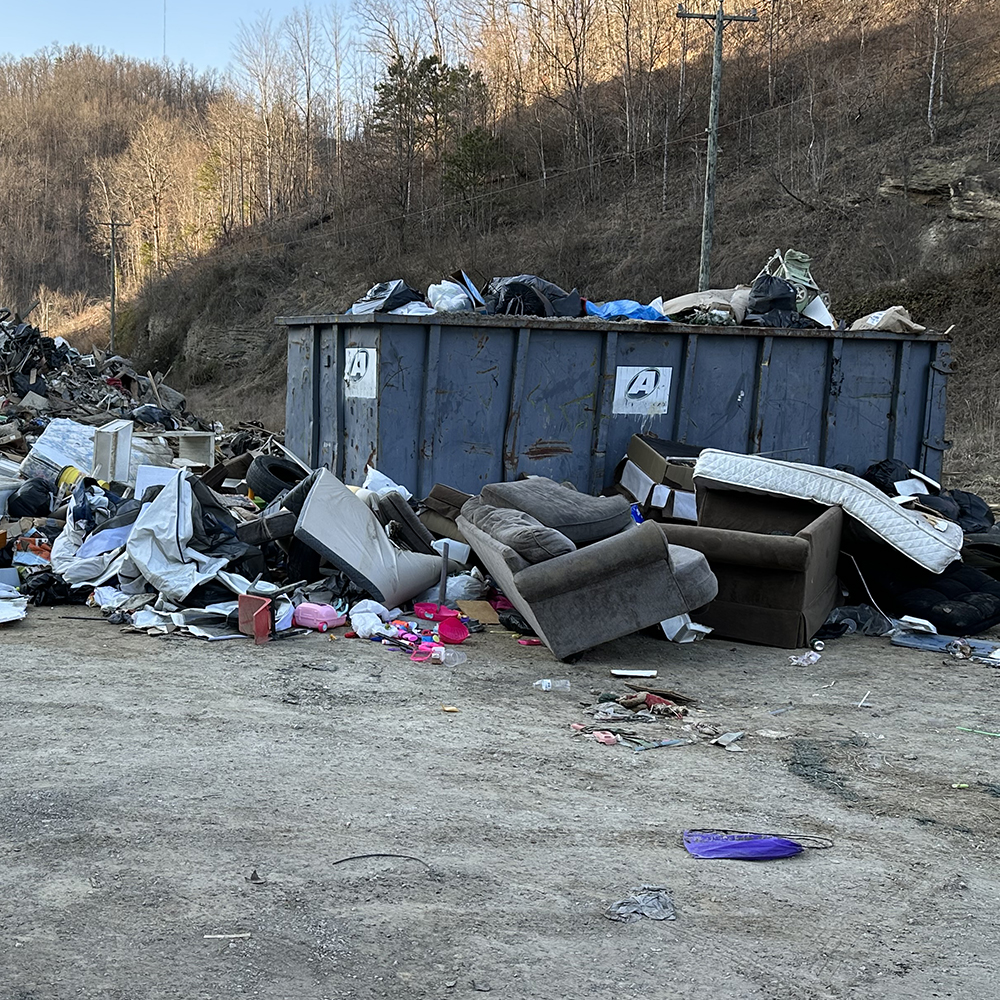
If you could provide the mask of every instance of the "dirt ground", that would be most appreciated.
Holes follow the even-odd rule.
[[[464,646],[470,661],[457,669],[421,665],[374,643],[309,635],[256,649],[248,644],[123,635],[114,625],[63,618],[94,613],[80,608],[30,609],[27,620],[0,629],[3,801],[0,811],[0,994],[5,1000],[266,998],[270,1000],[403,997],[612,998],[983,998],[997,995],[999,742],[954,727],[1000,730],[997,671],[856,636],[830,643],[814,667],[791,667],[785,651],[711,640],[679,647],[641,635],[600,647],[568,667],[504,634],[473,635]],[[569,736],[592,690],[608,689],[614,666],[656,667],[659,683],[700,699],[700,718],[746,732],[743,754],[704,744],[639,752]],[[764,863],[695,860],[680,846],[680,832],[693,826],[775,831],[832,837],[834,848]],[[677,920],[614,923],[602,911],[642,883],[669,886]],[[565,675],[573,681],[570,695],[534,691],[532,680]],[[420,860],[377,858],[336,861],[372,852],[410,855]],[[782,741],[752,735],[764,728],[792,733]]]

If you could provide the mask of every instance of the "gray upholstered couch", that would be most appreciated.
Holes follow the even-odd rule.
[[[539,476],[516,482],[491,485],[463,505],[457,525],[505,595],[557,658],[563,659],[594,646],[708,604],[716,595],[717,583],[702,553],[669,544],[660,525],[650,522],[638,525],[632,521],[628,503],[623,497],[595,497],[582,494]]]

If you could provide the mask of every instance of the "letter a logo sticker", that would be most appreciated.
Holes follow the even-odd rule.
[[[345,348],[344,382],[346,383],[345,394],[348,398],[376,399],[378,382],[377,373],[377,359],[378,353],[375,348]]]
[[[666,367],[635,367],[619,366],[616,371],[613,414],[665,415],[669,409],[672,368]]]

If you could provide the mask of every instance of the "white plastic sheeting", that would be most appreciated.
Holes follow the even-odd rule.
[[[214,578],[227,564],[228,558],[207,555],[189,546],[194,534],[193,515],[193,491],[184,471],[177,473],[153,501],[143,509],[137,518],[126,546],[127,555],[140,575],[167,599],[176,602],[183,602],[194,588]]]

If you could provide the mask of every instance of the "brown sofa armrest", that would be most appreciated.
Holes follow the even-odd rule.
[[[694,549],[703,553],[711,564],[725,564],[794,571],[805,571],[810,557],[811,547],[808,540],[799,536],[772,535],[718,528],[685,525],[663,524],[661,527],[670,543]]]
[[[553,595],[589,588],[606,582],[610,578],[643,566],[668,561],[668,548],[660,525],[653,522],[646,522],[602,540],[583,547],[575,551],[527,567],[514,575],[514,582],[523,599],[528,602],[543,600]]]
[[[840,552],[843,521],[845,515],[841,507],[835,506],[827,509],[817,518],[798,533],[798,537],[807,541],[811,548],[810,573],[820,579],[836,575]]]

